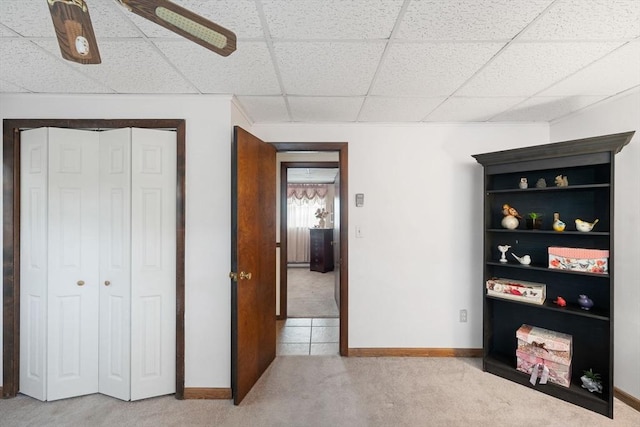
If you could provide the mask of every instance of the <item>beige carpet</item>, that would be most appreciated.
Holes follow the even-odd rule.
[[[339,313],[337,305],[334,298],[334,290],[335,272],[329,272],[323,273],[310,271],[308,266],[306,267],[294,267],[288,268],[287,285],[287,290],[288,302],[287,311],[288,317],[301,317],[308,318],[331,317],[338,317]]]
[[[0,426],[218,426],[222,427],[249,426],[347,426],[351,427],[370,426],[476,426],[499,427],[504,426],[559,427],[640,426],[640,413],[619,401],[615,401],[614,420],[481,371],[479,359],[453,358],[359,358],[284,356],[277,358],[238,408],[228,400],[208,401],[178,401],[169,396],[130,403],[99,395],[43,403],[24,396],[0,401]]]

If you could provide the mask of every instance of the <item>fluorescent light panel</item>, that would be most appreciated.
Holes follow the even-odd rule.
[[[155,10],[156,15],[168,23],[186,32],[195,37],[221,49],[226,48],[228,41],[227,37],[205,26],[176,13],[164,7],[157,7]]]

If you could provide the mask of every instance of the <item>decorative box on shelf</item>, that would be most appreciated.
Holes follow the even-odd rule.
[[[529,282],[513,279],[497,278],[493,278],[486,281],[487,295],[539,305],[543,304],[546,298],[546,285],[539,283]]]
[[[560,247],[548,247],[549,268],[556,269],[561,269],[584,272],[608,274],[608,266],[609,250]]]
[[[517,369],[532,376],[532,382],[535,383],[533,373],[537,377],[539,370],[542,384],[542,378],[548,377],[548,381],[565,387],[569,387],[571,379],[572,341],[571,335],[523,324],[516,332],[518,346],[516,351],[517,361]]]

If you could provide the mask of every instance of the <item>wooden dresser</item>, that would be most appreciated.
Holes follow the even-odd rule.
[[[312,228],[310,231],[310,270],[325,273],[323,272],[333,271],[334,267],[333,247],[331,243],[333,238],[333,229],[326,229]]]

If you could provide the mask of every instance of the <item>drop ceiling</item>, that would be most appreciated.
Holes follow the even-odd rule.
[[[253,123],[288,122],[550,122],[622,94],[640,90],[640,0],[174,0],[179,4],[237,33],[237,51],[225,58],[126,11],[112,0],[87,0],[102,59],[100,65],[79,65],[61,59],[46,0],[0,0],[0,93],[110,94],[231,94]]]
[[[339,169],[333,168],[287,168],[287,182],[292,183],[321,183],[326,184],[335,182]]]

